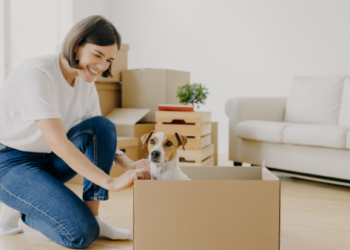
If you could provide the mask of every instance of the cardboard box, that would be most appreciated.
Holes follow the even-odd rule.
[[[126,156],[132,160],[135,161],[139,160],[138,159],[138,148],[139,140],[138,138],[128,137],[123,137],[117,136],[117,146],[120,150],[124,151]],[[110,172],[110,176],[113,177],[118,177],[125,172],[122,168],[114,164],[113,164]],[[70,183],[79,184],[83,185],[83,181],[84,177],[79,174],[78,173],[75,177],[68,181]]]
[[[102,115],[105,116],[115,108],[119,107],[120,109],[121,105],[121,84],[116,82],[95,82],[96,89],[99,96],[99,101]]]
[[[278,250],[280,246],[280,180],[264,167],[181,167],[182,171],[188,175],[192,180],[188,181],[182,180],[175,181],[167,180],[134,180],[134,250],[211,250],[215,249],[226,250]]]
[[[141,118],[145,116],[150,110],[148,109],[136,109],[114,108],[106,117],[113,122],[116,126],[118,136],[130,137],[134,137],[138,138],[141,143],[140,139],[142,135],[147,134],[151,131],[155,129],[155,123],[146,123],[140,122]],[[147,158],[148,154],[148,150],[147,146],[142,149],[142,145],[143,144],[139,143],[138,148],[138,159]]]
[[[101,76],[97,76],[96,81],[101,82],[120,82],[122,81],[121,74],[122,71],[127,69],[127,53],[129,49],[129,45],[127,44],[121,44],[121,47],[116,56],[115,59],[112,64],[111,72],[113,76],[112,78],[105,78],[100,75]]]
[[[177,87],[190,82],[190,73],[188,72],[165,69],[137,69],[133,70],[126,70],[122,71],[122,83],[123,87],[122,96],[122,108],[146,108],[151,110],[146,116],[141,119],[141,122],[155,122],[155,113],[158,109],[158,104],[180,104],[179,100],[176,96],[177,91]]]

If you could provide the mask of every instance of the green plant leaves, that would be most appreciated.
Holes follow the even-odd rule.
[[[176,97],[178,97],[180,102],[181,103],[187,105],[185,104],[191,103],[193,107],[195,103],[196,105],[197,103],[197,108],[199,108],[199,103],[204,104],[204,101],[209,93],[207,88],[201,85],[201,83],[197,84],[197,83],[190,84],[188,81],[187,83],[183,85],[178,87],[178,89]]]

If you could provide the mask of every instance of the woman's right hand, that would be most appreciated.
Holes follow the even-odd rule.
[[[112,178],[112,182],[110,186],[111,186],[110,191],[114,191],[115,192],[126,189],[134,185],[134,179],[146,179],[146,177],[147,171],[144,169],[138,168],[136,169],[132,169],[127,171],[123,174],[120,176],[116,178]]]

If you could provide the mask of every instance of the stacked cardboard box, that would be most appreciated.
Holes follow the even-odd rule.
[[[109,113],[115,108],[117,107],[121,107],[121,84],[116,82],[95,82],[96,89],[99,96],[99,101],[102,115],[105,116]]]
[[[178,150],[180,161],[180,166],[214,166],[214,145],[212,142],[212,138],[211,131],[212,133],[211,112],[188,112],[166,111],[156,111],[156,123],[157,121],[155,132],[167,132],[171,133],[178,132],[178,133],[186,136],[188,140],[184,150],[180,147]]]
[[[122,108],[135,108],[150,109],[149,113],[140,120],[142,122],[155,122],[155,113],[158,109],[158,104],[180,104],[179,100],[176,96],[177,88],[182,85],[190,81],[190,72],[165,69],[135,69],[133,70],[126,70],[122,71]]]

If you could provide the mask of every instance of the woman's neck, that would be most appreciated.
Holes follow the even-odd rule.
[[[59,55],[59,62],[60,68],[64,77],[68,84],[72,86],[73,88],[75,81],[75,79],[78,75],[78,73],[76,69],[70,67],[67,61],[63,56],[61,52]]]

